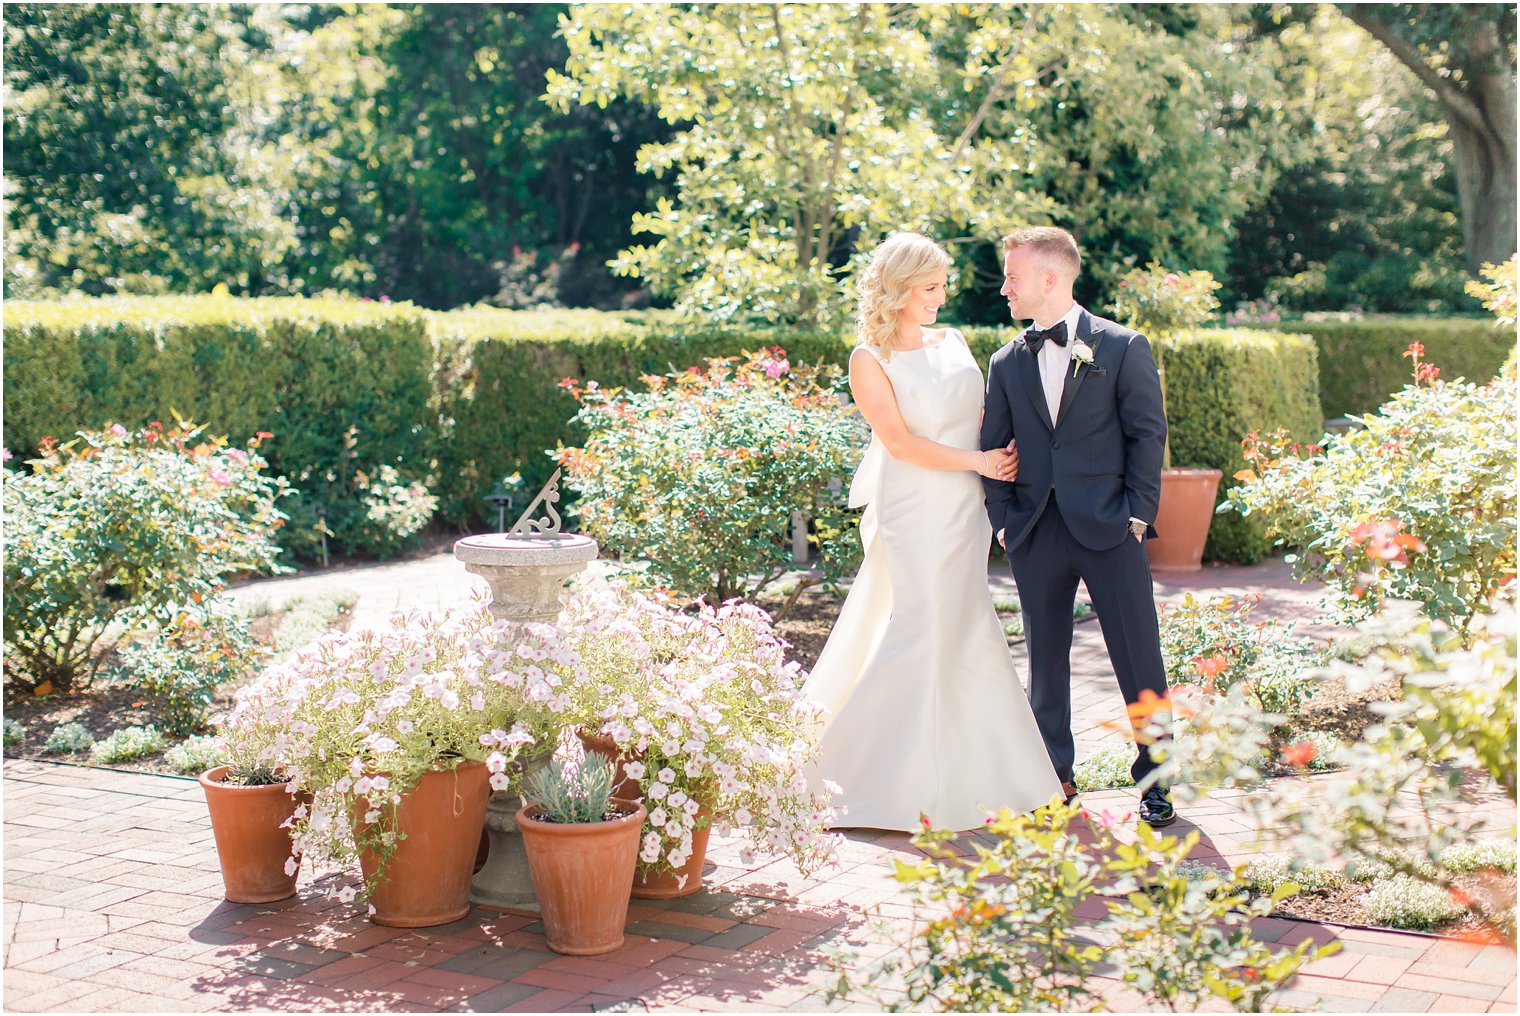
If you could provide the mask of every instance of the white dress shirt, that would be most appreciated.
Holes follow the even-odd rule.
[[[1070,308],[1056,321],[1066,323],[1066,346],[1061,346],[1049,341],[1045,342],[1038,354],[1039,365],[1043,387],[1052,423],[1056,422],[1060,403],[1067,377],[1071,370],[1072,354],[1072,345],[1076,338],[1077,328],[1083,308],[1074,302]],[[1054,326],[1056,322],[1042,324],[1036,321],[1034,327],[1040,331]]]

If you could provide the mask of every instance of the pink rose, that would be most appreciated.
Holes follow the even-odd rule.
[[[124,426],[120,424],[113,424],[109,429],[109,433],[115,436],[121,437],[126,435],[126,430]]]
[[[1164,278],[1165,283],[1169,285],[1174,285],[1180,281],[1180,277],[1174,273],[1167,273]]]
[[[789,371],[789,361],[785,359],[779,360],[768,360],[764,369],[767,376],[773,380],[777,379]]]
[[[224,486],[230,485],[232,481],[230,474],[223,470],[217,469],[213,469],[208,474],[211,481],[219,485]]]
[[[0,462],[9,461],[14,457],[8,448],[0,447]]]

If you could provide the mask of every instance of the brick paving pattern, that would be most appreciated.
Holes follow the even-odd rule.
[[[356,872],[304,872],[298,897],[275,904],[236,905],[225,902],[202,791],[193,780],[7,759],[4,765],[4,1007],[10,1011],[737,1011],[877,1011],[865,1000],[826,1001],[830,950],[844,948],[877,957],[907,936],[915,918],[889,874],[891,858],[914,856],[906,834],[850,833],[838,866],[808,878],[785,861],[744,863],[738,840],[713,836],[704,892],[678,901],[633,903],[625,946],[594,959],[550,953],[536,918],[480,908],[452,925],[412,931],[379,927],[331,894]],[[1515,954],[1511,950],[1411,934],[1329,926],[1273,918],[1256,922],[1257,936],[1281,943],[1340,940],[1342,951],[1309,967],[1277,999],[1280,1006],[1341,1012],[1516,1012]],[[1101,724],[1123,716],[1097,624],[1081,624],[1074,645],[1074,697],[1080,754],[1111,733]],[[1276,563],[1158,580],[1158,597],[1218,589],[1262,591],[1262,616],[1311,617],[1314,593],[1293,586]],[[1226,794],[1187,809],[1170,834],[1202,833],[1197,859],[1238,863],[1252,856],[1251,828],[1239,796]],[[1092,809],[1131,810],[1132,791],[1085,795]],[[1514,826],[1514,811],[1501,796],[1476,801],[1502,829]],[[1116,979],[1107,997],[1115,1010],[1129,1007]],[[442,606],[454,601],[456,591],[432,593]]]

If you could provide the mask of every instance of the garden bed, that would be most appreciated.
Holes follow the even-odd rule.
[[[48,751],[45,744],[56,729],[72,723],[82,726],[94,738],[103,739],[112,732],[154,725],[158,717],[151,701],[141,689],[112,681],[113,660],[109,652],[100,674],[88,689],[31,697],[8,683],[5,692],[4,714],[7,721],[21,724],[26,732],[23,742],[3,748],[5,757],[90,765],[164,775],[195,775],[175,766],[165,755],[185,739],[165,734],[163,750],[134,758],[105,762],[92,759],[87,747],[76,751]],[[331,629],[346,630],[351,617],[352,599],[341,595],[327,598],[292,600],[249,618],[249,629],[260,646],[272,657],[292,651]],[[215,690],[208,713],[213,716],[230,708],[240,681],[223,684]]]

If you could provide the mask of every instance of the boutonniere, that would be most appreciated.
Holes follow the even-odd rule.
[[[1073,378],[1081,365],[1092,365],[1094,357],[1093,349],[1086,343],[1079,339],[1072,344],[1072,357],[1074,362],[1073,371]]]

